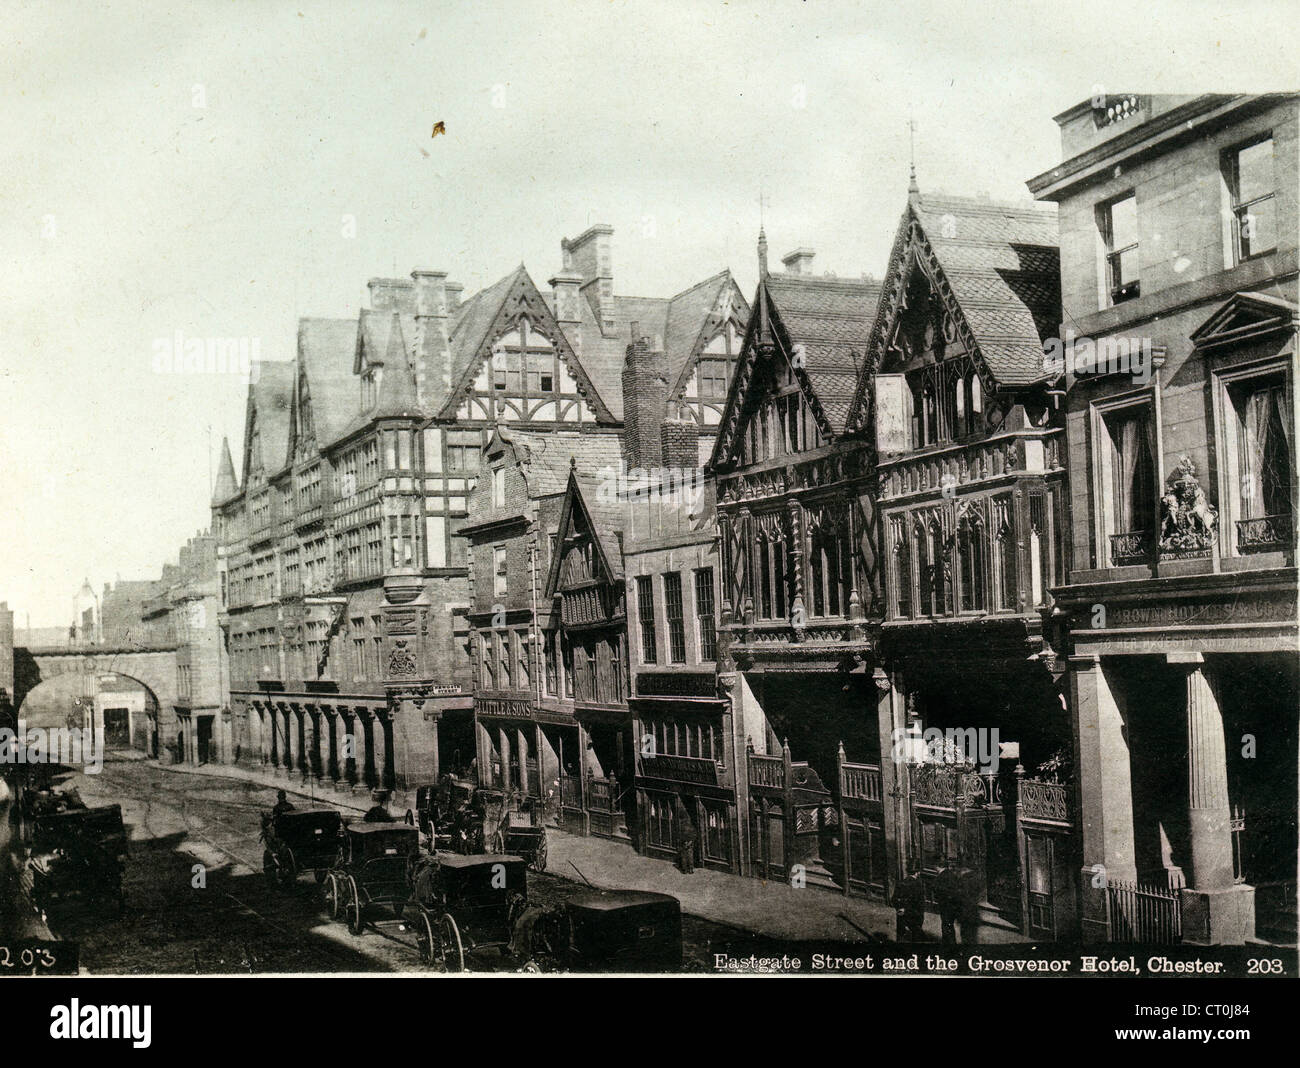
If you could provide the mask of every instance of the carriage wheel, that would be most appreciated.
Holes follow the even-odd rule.
[[[544,835],[540,840],[531,865],[529,866],[536,872],[541,873],[546,870],[547,862],[547,843]]]
[[[417,946],[421,963],[427,965],[433,962],[435,950],[438,945],[438,941],[435,933],[433,916],[426,910],[421,910],[421,919],[417,927]]]
[[[364,927],[363,906],[354,879],[349,876],[349,900],[346,907],[346,912],[348,927],[351,933],[358,936],[362,934]]]
[[[444,914],[437,929],[436,957],[447,972],[464,971],[464,952],[460,934],[454,918],[449,914]]]
[[[487,852],[496,855],[500,855],[506,853],[504,835],[499,829],[493,833]]]
[[[334,873],[329,873],[326,877],[324,896],[326,908],[330,919],[337,920],[341,912],[341,889],[339,881]]]

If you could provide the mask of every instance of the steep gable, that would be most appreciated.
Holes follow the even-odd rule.
[[[244,488],[248,486],[250,477],[270,479],[287,465],[295,363],[288,361],[261,361],[254,365],[247,398],[242,470]]]
[[[686,410],[703,425],[713,425],[720,421],[728,384],[734,374],[734,368],[749,311],[748,305],[728,269],[670,299],[664,339],[664,350],[668,360],[669,410]]]
[[[465,421],[612,423],[616,421],[523,265],[516,271],[471,299],[452,325],[452,391],[439,414],[443,418]]]
[[[888,365],[910,288],[922,274],[942,304],[943,328],[968,351],[978,367],[987,392],[1031,386],[1051,378],[1043,357],[1043,343],[1059,330],[1060,282],[1055,210],[1031,203],[1006,204],[979,198],[921,196],[914,192],[900,221],[868,347],[867,370],[858,383],[849,420],[855,429],[866,425],[869,379]]]
[[[621,543],[619,537],[623,527],[623,510],[616,496],[590,476],[579,474],[575,461],[570,468],[556,534],[557,551],[552,554],[544,594],[549,599],[554,597],[564,588],[566,563],[573,551],[573,543],[588,539],[592,549],[592,558],[585,562],[586,577],[593,581],[607,584],[620,583],[624,575]]]

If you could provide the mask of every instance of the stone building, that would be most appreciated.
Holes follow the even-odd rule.
[[[1056,352],[1066,393],[1066,434],[1073,523],[1068,574],[1055,596],[1070,628],[1069,670],[1082,836],[1082,934],[1087,939],[1141,940],[1180,928],[1184,941],[1237,942],[1256,937],[1296,938],[1297,786],[1296,459],[1297,203],[1297,97],[1293,94],[1174,96],[1124,94],[1079,104],[1059,116],[1063,162],[1027,183],[1036,197],[1059,206],[1063,328]]]

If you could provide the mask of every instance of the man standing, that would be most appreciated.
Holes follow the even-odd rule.
[[[896,941],[902,942],[922,940],[925,911],[924,887],[918,873],[912,873],[903,878],[896,887],[893,903],[896,910]]]
[[[272,810],[273,817],[277,817],[284,812],[293,811],[295,807],[287,799],[286,791],[282,789],[277,791],[277,801]]]

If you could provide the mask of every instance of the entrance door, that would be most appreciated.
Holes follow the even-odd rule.
[[[213,717],[209,716],[198,717],[197,724],[197,756],[199,764],[206,764],[212,759],[213,755],[212,749]]]
[[[130,746],[129,717],[129,710],[125,708],[105,708],[103,714],[104,738],[104,745],[109,748],[123,748]]]

